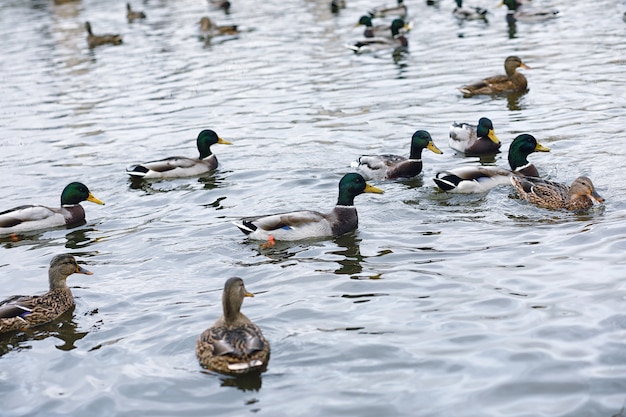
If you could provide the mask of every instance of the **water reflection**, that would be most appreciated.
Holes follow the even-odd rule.
[[[78,324],[74,318],[74,314],[75,306],[72,307],[52,322],[41,325],[34,328],[23,331],[4,334],[0,334],[0,356],[14,350],[28,349],[32,348],[32,341],[44,340],[49,337],[55,337],[63,343],[55,347],[60,350],[67,351],[75,349],[77,341],[85,337],[90,332],[84,332],[78,331]]]
[[[251,374],[234,377],[229,377],[221,376],[221,387],[234,387],[242,391],[259,391],[262,385],[262,381],[261,374]]]
[[[361,274],[363,270],[362,263],[366,258],[360,254],[360,245],[361,239],[357,238],[355,234],[347,234],[334,240],[340,249],[328,253],[344,256],[342,260],[337,261],[341,266],[335,270],[335,274],[348,275],[352,278],[358,279],[359,274]]]
[[[518,111],[523,109],[521,102],[522,97],[530,90],[526,89],[528,90],[517,92],[512,92],[507,94],[506,96],[508,109],[512,111]]]

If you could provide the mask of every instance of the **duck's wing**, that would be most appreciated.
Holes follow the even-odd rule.
[[[10,228],[29,221],[39,221],[48,219],[58,214],[58,210],[49,207],[38,205],[25,205],[13,208],[0,213],[0,228]]]
[[[38,296],[25,296],[17,295],[8,298],[0,302],[0,319],[19,317],[23,317],[31,313],[32,310],[35,305],[35,301]]]
[[[438,172],[433,180],[439,188],[445,191],[456,193],[483,193],[498,185],[505,185],[510,183],[511,171],[506,169],[489,166],[472,166],[470,167],[462,167],[451,170]]]

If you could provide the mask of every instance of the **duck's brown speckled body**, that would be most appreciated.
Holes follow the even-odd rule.
[[[244,297],[254,297],[247,291],[241,278],[233,277],[226,281],[222,297],[223,315],[210,327],[203,332],[196,343],[196,355],[201,365],[211,370],[228,375],[238,375],[255,372],[261,372],[265,370],[269,361],[270,353],[270,346],[258,326],[243,314],[240,310]]]
[[[67,277],[74,273],[93,275],[91,272],[79,266],[73,256],[68,254],[54,256],[50,264],[49,273],[49,291],[43,295],[33,296],[13,296],[8,298],[0,303],[0,333],[25,329],[52,321],[72,307],[75,302],[71,291],[66,282]]]
[[[588,209],[593,206],[593,201],[603,203],[604,199],[596,192],[592,182],[588,177],[581,176],[574,180],[571,186],[538,178],[522,177],[511,177],[511,182],[522,199],[543,208],[554,209],[563,209],[575,211]]]
[[[109,44],[114,45],[118,45],[123,43],[122,39],[119,34],[115,34],[93,35],[92,28],[90,22],[85,22],[85,26],[87,33],[87,41],[90,48],[93,48],[97,46]]]

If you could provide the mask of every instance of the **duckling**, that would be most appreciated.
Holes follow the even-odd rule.
[[[521,92],[527,90],[527,81],[525,76],[517,71],[518,68],[530,69],[518,56],[508,56],[504,64],[506,75],[498,75],[486,78],[478,82],[464,86],[458,89],[463,93],[463,97],[470,97],[476,95],[486,94],[489,95],[513,92]]]
[[[207,129],[200,132],[196,140],[199,153],[199,158],[192,158],[177,156],[170,157],[163,159],[130,166],[126,169],[126,173],[132,177],[151,179],[179,178],[202,175],[217,168],[218,164],[217,158],[211,151],[210,147],[215,144],[231,144],[231,142],[225,140],[220,137],[212,130]]]
[[[537,22],[552,19],[558,16],[559,11],[554,9],[527,8],[523,7],[523,3],[517,0],[503,0],[498,6],[506,5],[508,9],[507,14],[507,22],[511,23],[516,21],[529,22]]]
[[[137,19],[143,19],[147,17],[143,11],[137,11],[137,12],[132,10],[130,3],[127,3],[127,19],[130,23],[131,22]]]
[[[440,189],[453,193],[483,193],[498,185],[509,185],[511,176],[526,176],[535,177],[539,176],[537,169],[532,163],[528,162],[527,157],[534,152],[549,152],[550,149],[542,145],[530,134],[521,134],[514,139],[509,149],[508,156],[510,170],[492,166],[471,166],[461,167],[450,170],[438,172],[433,180]]]
[[[537,178],[511,176],[510,180],[521,198],[539,207],[551,209],[564,209],[574,211],[587,209],[593,206],[593,202],[603,203],[604,199],[597,193],[591,181],[588,177],[582,176],[575,179],[571,186]]]
[[[241,33],[238,29],[237,25],[215,25],[209,17],[205,16],[200,19],[200,30],[202,35],[209,38],[217,36],[230,35],[235,35]]]
[[[392,21],[390,28],[391,34],[391,38],[383,37],[366,38],[352,44],[344,45],[348,48],[352,50],[357,54],[392,48],[401,48],[405,49],[408,48],[408,40],[401,31],[402,29],[406,30],[410,30],[410,27],[401,19],[396,19]]]
[[[500,141],[495,134],[492,121],[485,117],[479,119],[477,126],[467,123],[461,123],[453,122],[450,127],[449,136],[449,147],[468,156],[473,156],[492,155],[498,153],[501,145]]]
[[[368,13],[372,18],[377,17],[397,16],[404,19],[408,16],[408,9],[403,0],[397,0],[397,4],[393,6],[384,5],[373,8]]]
[[[69,254],[56,255],[51,261],[48,273],[49,279],[49,291],[43,295],[33,296],[12,296],[0,302],[0,333],[19,330],[23,330],[52,321],[71,308],[74,304],[73,294],[65,282],[69,275],[76,273],[88,275],[94,274],[78,265],[75,258]]]
[[[422,130],[418,130],[412,135],[410,154],[409,158],[398,155],[364,155],[359,157],[357,161],[352,162],[351,166],[355,168],[367,179],[382,179],[386,180],[400,178],[408,178],[413,177],[421,173],[422,169],[422,161],[421,156],[423,149],[428,149],[437,154],[442,154],[442,151],[435,145],[429,132]]]
[[[85,223],[85,212],[83,208],[79,203],[83,201],[89,201],[97,204],[104,205],[102,201],[93,196],[93,195],[85,185],[79,182],[72,182],[65,187],[61,194],[61,207],[55,208],[39,205],[24,205],[0,212],[0,235],[5,235],[44,230],[57,227],[73,227]]]
[[[343,176],[339,183],[339,196],[336,205],[331,212],[326,214],[310,210],[297,211],[261,216],[246,218],[239,223],[233,222],[237,227],[251,239],[271,241],[275,240],[292,241],[313,238],[336,237],[357,229],[358,225],[358,218],[357,211],[354,205],[354,198],[363,193],[384,193],[381,189],[369,185],[359,173],[348,173]]]
[[[246,290],[243,280],[237,277],[227,279],[222,296],[222,303],[223,315],[210,327],[203,332],[196,343],[196,355],[201,365],[211,370],[228,375],[238,375],[266,371],[270,356],[270,345],[263,335],[259,327],[255,324],[240,311],[244,297],[254,297],[254,295]]]
[[[88,35],[87,37],[87,41],[90,48],[94,48],[94,47],[107,44],[118,45],[122,44],[122,37],[118,34],[114,34],[94,35],[92,32],[92,28],[90,22],[85,22],[85,27]]]
[[[488,10],[483,8],[474,6],[463,6],[463,0],[455,0],[457,5],[453,10],[453,15],[457,18],[463,20],[487,20]]]

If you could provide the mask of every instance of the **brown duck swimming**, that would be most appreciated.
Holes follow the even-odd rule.
[[[222,299],[223,315],[210,327],[203,332],[196,343],[196,355],[201,365],[211,370],[228,375],[238,375],[255,372],[261,372],[266,370],[270,355],[270,346],[258,326],[251,322],[240,310],[245,297],[255,296],[247,291],[241,278],[235,277],[228,279],[225,284]]]
[[[90,48],[93,48],[97,46],[108,44],[117,45],[122,44],[122,37],[118,34],[114,34],[94,35],[92,32],[92,28],[90,22],[85,22],[85,27],[88,35],[87,37],[87,41]]]
[[[588,177],[582,176],[574,180],[571,186],[538,178],[522,177],[518,177],[512,176],[511,182],[519,194],[521,198],[531,203],[543,208],[554,209],[563,209],[575,211],[587,209],[593,206],[593,201],[603,203],[604,199],[596,192],[592,182]]]
[[[209,38],[217,36],[230,35],[235,35],[241,33],[238,29],[237,25],[218,25],[213,22],[209,17],[205,16],[200,19],[200,32],[203,37]]]
[[[133,11],[131,6],[130,3],[127,3],[127,19],[130,23],[131,22],[137,19],[143,19],[147,17],[143,11]]]
[[[504,64],[506,75],[498,75],[486,78],[478,82],[464,86],[459,89],[465,97],[470,97],[476,95],[488,95],[515,92],[522,92],[527,90],[527,80],[525,76],[517,71],[517,68],[531,69],[516,56],[508,56]]]
[[[8,298],[0,303],[0,333],[25,329],[52,321],[65,312],[75,304],[72,293],[66,282],[67,277],[74,273],[92,275],[92,273],[78,265],[74,257],[69,254],[62,254],[54,257],[51,261],[49,271],[49,291],[43,295],[35,296],[13,296]]]

